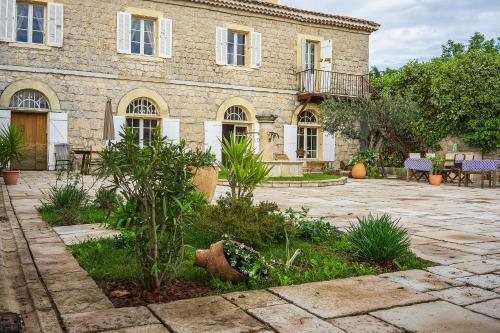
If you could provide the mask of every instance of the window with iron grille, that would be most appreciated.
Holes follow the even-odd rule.
[[[224,115],[224,120],[233,121],[247,121],[247,117],[246,112],[240,107],[236,106],[232,106],[228,109],[227,109]]]

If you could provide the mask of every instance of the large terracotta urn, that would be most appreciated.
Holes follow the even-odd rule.
[[[196,250],[195,259],[195,265],[199,267],[205,268],[212,275],[218,277],[222,280],[227,281],[238,282],[245,281],[246,277],[241,273],[235,269],[231,267],[226,258],[224,254],[223,247],[225,241],[219,241],[219,242],[212,244],[209,249],[205,250]]]
[[[363,163],[356,163],[353,167],[351,173],[353,178],[356,179],[364,179],[366,176],[366,169]]]
[[[218,168],[214,167],[198,168],[193,167],[191,171],[192,171],[193,175],[193,181],[198,190],[206,195],[206,200],[210,203],[214,196],[217,184],[218,178]]]

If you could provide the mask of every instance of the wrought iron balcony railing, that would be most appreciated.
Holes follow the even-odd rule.
[[[360,75],[318,70],[312,69],[310,70],[305,70],[297,73],[299,94],[325,94],[348,97],[359,97],[368,95],[370,92],[370,85],[368,75]]]

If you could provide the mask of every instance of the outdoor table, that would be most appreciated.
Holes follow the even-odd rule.
[[[82,155],[82,158],[81,173],[86,175],[88,170],[87,165],[90,165],[92,152],[93,152],[92,149],[88,148],[74,148],[73,151],[74,154]]]
[[[424,176],[428,181],[429,177],[429,174],[432,169],[432,161],[428,159],[424,158],[408,158],[404,163],[404,165],[407,170],[407,179],[408,183],[413,177],[418,183]]]
[[[496,188],[497,172],[500,165],[500,160],[460,160],[461,166],[460,171],[459,186],[461,186],[462,178],[465,182],[465,186],[467,187],[470,181],[470,174],[481,174],[481,188],[484,188],[484,179],[487,174],[489,181],[489,187]]]

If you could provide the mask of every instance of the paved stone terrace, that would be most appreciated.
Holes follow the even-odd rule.
[[[66,250],[60,237],[38,217],[35,207],[56,177],[53,173],[25,172],[19,186],[8,188],[9,203],[4,186],[4,200],[11,227],[1,223],[2,239],[0,246],[3,267],[8,266],[10,274],[22,274],[26,283],[19,282],[21,292],[9,294],[10,308],[25,313],[25,320],[29,320],[29,332],[111,332],[115,333],[204,332],[315,332],[500,332],[500,190],[445,186],[438,188],[423,184],[383,180],[350,181],[347,185],[328,188],[257,189],[255,199],[277,201],[283,208],[304,206],[311,209],[311,214],[326,217],[342,228],[358,216],[387,213],[401,218],[401,222],[412,234],[414,251],[423,258],[434,261],[437,265],[425,271],[418,270],[352,278],[238,293],[132,308],[115,309],[87,274]],[[0,296],[4,296],[12,277],[0,274]],[[6,265],[3,257],[18,251],[17,259]],[[226,188],[218,188],[218,194],[224,193]],[[23,298],[22,290],[28,291],[29,295]]]

